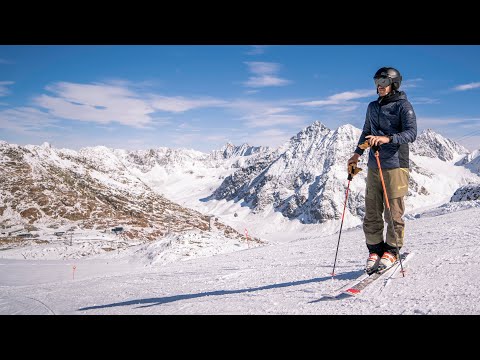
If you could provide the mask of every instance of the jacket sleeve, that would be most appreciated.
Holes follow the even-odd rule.
[[[404,144],[414,142],[417,136],[417,127],[416,116],[412,106],[409,101],[405,101],[400,108],[400,119],[402,126],[402,132],[393,134],[393,144]]]
[[[357,148],[355,149],[355,153],[361,155],[363,154],[365,150],[359,148],[358,145],[363,144],[366,140],[366,136],[371,134],[370,114],[370,106],[368,106],[365,121],[363,128],[363,130],[359,140],[357,144]]]

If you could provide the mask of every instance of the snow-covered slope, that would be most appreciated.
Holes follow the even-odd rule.
[[[474,315],[480,313],[480,296],[478,290],[480,271],[478,256],[480,249],[480,207],[440,215],[420,217],[414,220],[407,220],[407,230],[404,250],[415,254],[408,263],[405,276],[378,280],[357,297],[334,301],[317,301],[322,295],[345,285],[361,274],[367,254],[361,228],[343,231],[337,259],[335,279],[331,275],[338,235],[324,236],[320,233],[306,239],[302,233],[290,232],[291,241],[286,243],[177,262],[172,262],[158,267],[155,245],[136,250],[134,262],[124,258],[66,261],[12,260],[0,258],[0,314],[320,314],[337,315],[341,314],[432,315]],[[145,267],[145,261],[152,265]]]

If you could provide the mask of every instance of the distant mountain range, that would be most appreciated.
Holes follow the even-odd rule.
[[[19,146],[0,141],[0,228],[6,229],[21,225],[33,232],[39,229],[57,229],[72,226],[103,231],[115,226],[123,226],[127,237],[151,240],[164,236],[169,232],[183,232],[193,229],[208,231],[209,227],[235,238],[244,239],[243,234],[216,220],[214,213],[203,214],[193,209],[211,201],[232,201],[247,207],[255,214],[274,210],[289,219],[297,219],[303,223],[322,223],[339,218],[343,207],[347,174],[346,165],[356,146],[361,130],[348,124],[332,131],[318,120],[301,131],[277,149],[245,144],[238,146],[228,143],[221,149],[207,153],[191,150],[162,148],[133,151],[106,148],[102,146],[86,148],[77,151],[66,149],[55,149],[48,144]],[[473,152],[431,130],[425,130],[411,146],[411,174],[408,200],[412,208],[424,206],[450,197],[462,186],[480,184],[480,151]],[[363,217],[367,151],[358,165],[364,169],[352,181],[347,207],[353,216]],[[196,201],[186,200],[192,194],[196,196]]]
[[[240,202],[257,212],[272,208],[290,219],[298,219],[304,223],[319,223],[339,218],[344,201],[346,177],[346,164],[356,147],[361,131],[351,125],[344,125],[335,130],[328,129],[321,122],[315,122],[300,132],[277,150],[257,155],[253,160],[226,178],[207,200],[214,199]],[[411,146],[411,174],[409,188],[410,199],[417,197],[424,206],[429,194],[438,190],[438,184],[443,184],[444,190],[453,192],[457,187],[469,182],[479,182],[479,176],[463,171],[461,175],[454,171],[444,175],[444,169],[435,169],[440,159],[443,167],[452,168],[457,167],[461,160],[456,165],[451,162],[455,159],[464,159],[462,165],[474,171],[472,165],[479,159],[478,155],[473,159],[469,159],[471,155],[467,149],[429,129],[420,134]],[[364,192],[368,154],[368,149],[362,157],[359,166],[365,170],[357,175],[352,183],[352,188],[347,205],[351,213],[357,216],[364,216]],[[424,161],[425,157],[436,161]]]

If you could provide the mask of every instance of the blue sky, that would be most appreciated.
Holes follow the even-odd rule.
[[[238,45],[173,45],[131,46],[115,45],[23,46],[0,46],[0,140],[21,145],[48,142],[54,146],[75,149],[88,146],[104,145],[111,148],[142,149],[161,147],[188,148],[206,152],[222,147],[225,143],[278,146],[317,119],[333,130],[347,122],[359,128],[363,126],[367,104],[377,98],[372,76],[381,66],[392,66],[400,70],[404,80],[401,89],[405,91],[416,112],[419,131],[430,128],[472,150],[480,148],[480,46],[366,45],[282,45],[260,46]]]

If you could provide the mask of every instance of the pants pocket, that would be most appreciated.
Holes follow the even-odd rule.
[[[406,196],[408,192],[409,177],[409,173],[408,169],[402,168],[398,168],[396,169],[391,169],[386,172],[388,179],[385,179],[386,184],[387,192],[389,199],[397,198]]]

